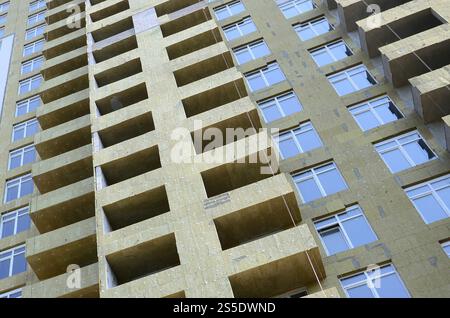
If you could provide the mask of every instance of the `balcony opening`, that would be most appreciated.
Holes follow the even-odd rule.
[[[144,100],[148,99],[148,95],[145,83],[141,83],[136,86],[132,87],[120,92],[114,93],[114,94],[104,98],[96,101],[96,105],[101,115],[104,115],[118,110],[137,103]]]
[[[186,67],[182,69],[175,71],[174,74],[178,87],[182,87],[183,86],[224,71],[230,68],[234,67],[234,65],[230,52],[226,52],[226,53],[215,56],[194,64]]]
[[[67,18],[71,16],[73,13],[73,11],[69,10],[63,10],[62,8],[62,10],[55,12],[53,13],[55,14],[50,15],[46,18],[47,24],[50,25]],[[80,9],[80,12],[85,12],[85,2],[83,1],[84,2],[79,2],[78,5]]]
[[[170,208],[165,186],[163,186],[132,196],[126,198],[122,200],[103,207],[104,213],[110,226],[112,231],[115,231],[169,212]]]
[[[91,33],[93,38],[95,42],[99,42],[106,39],[124,32],[134,28],[132,17],[128,17],[124,19],[109,25],[107,25],[99,29],[94,31]]]
[[[45,80],[47,81],[56,77],[70,72],[74,70],[88,65],[88,60],[86,52],[82,52],[84,53],[77,56],[63,61],[51,67],[48,67],[42,70],[41,72]]]
[[[124,79],[132,76],[142,72],[142,67],[141,63],[140,58],[136,58],[136,59],[128,61],[124,63],[117,66],[111,68],[94,76],[97,83],[98,87],[102,87],[110,84]]]
[[[215,29],[207,31],[187,39],[176,43],[166,48],[170,60],[178,58],[197,51],[204,48],[211,46],[219,42],[222,42],[223,40],[219,31],[217,27]]]
[[[112,185],[135,177],[162,167],[161,166],[158,147],[155,146],[150,148],[137,152],[125,157],[112,161],[101,166],[102,171],[107,185]]]
[[[398,35],[402,39],[406,38],[433,28],[443,24],[443,22],[435,16],[430,8],[429,8],[401,18],[395,21],[389,23],[389,29],[385,24],[380,28],[373,29],[366,33],[365,44],[371,57],[381,54],[378,50],[379,48],[388,44],[396,42],[399,40]],[[396,34],[395,35],[392,31],[393,29]]]
[[[180,262],[176,244],[175,234],[172,233],[125,249],[106,256],[107,261],[115,278],[115,282],[110,285],[112,287],[124,284],[128,282],[136,280],[176,266],[180,265]]]
[[[261,124],[256,110],[247,113],[243,113],[231,118],[226,119],[207,127],[203,127],[202,129],[191,133],[191,137],[197,154],[198,154],[215,149],[214,142],[220,142],[220,146],[224,146],[245,138],[256,134],[261,127]],[[224,140],[217,141],[213,140],[209,140],[208,131],[220,131]],[[235,136],[231,135],[230,131],[235,131]]]
[[[104,149],[109,147],[122,142],[142,135],[151,131],[155,130],[152,114],[153,113],[149,112],[139,116],[129,119],[118,124],[107,128],[98,132]]]
[[[114,15],[127,10],[130,9],[129,3],[128,0],[124,0],[116,3],[101,10],[96,11],[90,14],[90,15],[92,22],[96,22],[98,21]]]
[[[200,3],[199,2],[199,0],[170,0],[162,3],[156,6],[155,7],[156,13],[158,17],[176,12],[192,5]]]
[[[185,113],[188,118],[213,109],[238,100],[244,97],[249,96],[245,88],[244,80],[240,79],[218,87],[216,87],[198,94],[187,98],[182,101]]]
[[[96,63],[100,63],[114,57],[133,50],[138,47],[136,38],[134,34],[130,36],[106,46],[94,51],[93,54]]]
[[[251,161],[249,157],[245,158],[245,163],[237,163],[239,162],[228,163],[206,171],[201,172],[202,177],[207,196],[209,198],[261,181],[262,180],[272,177],[272,174],[262,173],[262,167],[267,167],[267,164],[262,164],[261,162],[253,163],[247,163]],[[259,157],[264,156],[261,153]],[[270,156],[270,150],[268,155]]]
[[[87,68],[81,68],[78,76],[73,76],[70,80],[64,81],[64,79],[54,79],[55,85],[51,87],[46,90],[42,91],[40,95],[43,102],[46,104],[65,97],[69,95],[74,94],[83,90],[89,88],[89,83],[88,72]]]
[[[79,23],[80,27],[80,28],[76,28],[72,27],[68,24],[64,24],[64,25],[60,27],[55,29],[50,29],[46,34],[45,32],[45,37],[47,42],[56,40],[57,39],[61,37],[76,31],[77,30],[86,26],[86,22],[85,17],[81,17],[83,15],[79,15],[81,16],[76,18],[75,18],[74,22]]]
[[[291,217],[291,213],[296,223],[300,223],[300,213],[294,192],[282,197],[278,197],[261,203],[226,215],[215,219],[214,221],[222,248],[224,250],[238,246],[276,233],[290,228],[294,227]]]
[[[160,26],[163,36],[166,37],[177,33],[190,28],[208,21],[212,19],[208,8],[204,9],[199,10],[166,23]]]
[[[301,252],[285,257],[242,272],[229,277],[229,279],[235,298],[266,298],[279,296],[294,290],[300,289],[313,283],[318,282],[305,250]],[[315,269],[320,280],[326,276],[322,265],[317,263]],[[310,257],[321,259],[317,249],[308,251]]]
[[[58,45],[54,46],[50,46],[51,42],[48,45],[51,47],[43,50],[43,54],[46,60],[49,60],[56,57],[75,50],[86,46],[87,41],[85,31],[77,29],[76,33],[80,31],[79,36],[67,41],[63,41]]]

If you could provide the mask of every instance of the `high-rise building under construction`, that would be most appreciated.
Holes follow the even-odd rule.
[[[76,297],[450,297],[450,0],[10,0],[0,0],[0,235],[0,298]]]

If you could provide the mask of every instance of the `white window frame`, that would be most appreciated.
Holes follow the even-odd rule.
[[[40,22],[45,21],[46,10],[40,12],[38,12],[34,14],[29,16],[27,20],[27,26],[31,26]]]
[[[361,130],[366,131],[360,124],[357,119],[356,116],[364,113],[369,112],[375,117],[379,124],[372,129],[388,124],[392,122],[385,122],[378,114],[376,108],[384,104],[384,100],[389,103],[392,103],[397,110],[401,116],[398,120],[405,117],[404,115],[388,95],[385,95],[350,107],[348,109],[355,121],[361,129]],[[354,111],[363,106],[367,106],[367,108],[362,110]]]
[[[250,43],[243,46],[238,47],[234,49],[233,48],[233,53],[238,64],[241,65],[242,65],[239,61],[237,57],[237,53],[243,52],[245,51],[249,53],[253,61],[254,60],[264,57],[262,56],[267,56],[268,55],[259,56],[261,57],[256,57],[253,51],[253,49],[261,44],[265,45],[269,51],[270,53],[270,50],[267,44],[264,40],[265,39],[261,39]]]
[[[437,191],[450,187],[450,185],[446,185],[439,187],[434,187],[433,184],[437,183],[443,180],[450,179],[450,174],[445,176],[428,181],[405,189],[406,194],[425,223],[429,224],[420,210],[419,210],[414,201],[416,199],[431,195],[437,202],[443,210],[447,215],[447,217],[450,217],[450,209],[441,198]],[[425,186],[428,186],[428,191],[423,192],[419,194],[411,195],[408,193]]]
[[[308,41],[313,39],[319,36],[327,33],[334,29],[334,27],[324,15],[320,17],[307,22],[294,25],[294,29],[299,37],[301,41]],[[306,28],[308,28],[312,30],[315,35],[313,38],[303,40],[300,36],[299,30],[300,31]],[[325,33],[318,33],[314,26],[321,23],[321,22],[326,21],[329,26],[331,30]]]
[[[0,13],[7,12],[9,10],[10,2],[11,1],[7,1],[0,4]]]
[[[318,7],[317,6],[314,2],[313,0],[282,0],[284,1],[279,1],[278,6],[281,11],[282,12],[284,17],[287,19],[293,18],[295,16],[289,17],[291,18],[286,17],[284,10],[286,8],[295,8],[297,12],[296,16],[313,10]],[[313,7],[313,9],[312,10],[304,11],[300,8],[299,4],[307,3],[307,2],[311,3]]]
[[[286,80],[286,77],[284,73],[277,62],[273,62],[268,64],[264,67],[254,71],[244,74],[245,77],[248,85],[251,92],[255,92],[271,86],[284,81]],[[284,79],[281,81],[274,83],[269,83],[265,73],[278,69],[283,75]],[[265,87],[257,90],[253,90],[249,82],[249,79],[257,78],[260,77],[263,81],[265,85]]]
[[[39,74],[23,80],[22,79],[19,83],[18,94],[21,95],[25,95],[34,90],[38,89],[42,83],[43,79],[42,75],[40,74]],[[39,86],[36,88],[32,88],[33,83],[34,83],[38,81],[39,82]],[[22,92],[21,93],[22,87],[28,87],[26,91]]]
[[[31,40],[36,37],[41,35],[45,32],[46,24],[42,24],[37,26],[36,26],[26,30],[25,36],[25,40],[27,41]]]
[[[223,28],[224,33],[227,40],[228,41],[233,41],[239,38],[252,33],[254,32],[248,33],[243,33],[241,26],[246,24],[251,23],[256,27],[251,17],[249,16],[235,23],[228,25],[224,27]],[[241,35],[238,37],[230,40],[227,35],[226,31],[229,30],[233,29],[234,27],[238,32]]]
[[[335,169],[342,179],[342,180],[348,190],[348,185],[345,179],[338,168],[335,162],[333,161],[311,168],[301,171],[293,175],[293,179],[296,186],[299,182],[310,179],[313,179],[319,190],[322,196],[321,199],[333,194],[327,194],[321,183],[321,182],[318,176],[322,174]],[[326,166],[333,166],[317,174],[316,170]],[[311,172],[310,176],[299,178],[300,174],[308,173],[306,172]],[[297,191],[303,203],[307,203],[306,202],[302,195],[301,191]]]
[[[33,124],[38,123],[37,119],[35,118],[33,118],[24,122],[19,123],[13,126],[12,136],[11,138],[11,142],[16,142],[25,138],[27,138],[27,128]],[[24,137],[17,140],[14,140],[14,132],[18,129],[22,129],[23,126],[24,128]]]
[[[404,289],[410,297],[410,294],[407,288],[398,272],[393,264],[387,264],[379,267],[381,268],[379,269],[387,267],[392,267],[391,271],[382,274],[376,275],[371,273],[366,270],[361,272],[356,273],[352,275],[346,276],[339,279],[341,286],[345,293],[348,298],[350,298],[350,296],[347,291],[347,290],[355,287],[367,285],[370,290],[375,298],[381,298],[378,293],[373,282],[378,279],[392,275],[396,275],[399,281],[402,285]],[[365,279],[355,283],[344,286],[342,280],[344,280],[360,274],[364,274]],[[371,280],[372,284],[368,284]]]
[[[339,39],[339,40],[326,44],[318,48],[316,48],[310,51],[310,53],[313,59],[318,66],[321,67],[331,64],[335,62],[343,60],[344,59],[339,59],[336,57],[331,49],[335,47],[340,46],[343,44],[346,48],[351,54],[348,57],[352,56],[354,53],[343,39]],[[319,52],[321,52],[325,50],[327,52],[328,56],[330,56],[333,61],[327,64],[321,65],[318,64],[314,57]]]
[[[9,273],[7,277],[11,277],[13,276],[14,260],[14,256],[20,255],[21,254],[25,254],[26,252],[25,248],[25,244],[23,244],[7,250],[0,251],[0,255],[6,253],[11,252],[11,255],[1,257],[1,255],[0,261],[7,259],[10,259],[9,265]],[[16,250],[22,249],[23,247],[23,251],[18,251]]]
[[[16,298],[22,298],[22,288],[20,288],[0,294],[0,299],[9,299],[13,298],[11,297],[10,296],[19,292],[20,292],[20,296],[18,297],[13,297]]]
[[[279,145],[280,141],[289,140],[293,140],[300,154],[305,153],[305,152],[299,141],[300,136],[308,132],[313,131],[317,136],[320,143],[323,147],[323,143],[317,131],[314,127],[311,121],[307,121],[292,129],[285,131],[279,133],[279,135],[273,137],[278,149],[281,159],[286,159],[283,155]],[[314,149],[320,148],[320,146],[316,148]]]
[[[29,5],[29,12],[33,12],[42,8],[45,8],[46,6],[46,1],[44,0],[38,0],[31,2]]]
[[[25,146],[23,147],[9,152],[8,166],[8,170],[11,170],[11,164],[13,157],[19,157],[20,155],[20,165],[14,169],[21,167],[25,164],[24,163],[25,152],[31,151],[35,151],[34,152],[36,156],[36,152],[34,144],[30,144],[32,145]]]
[[[32,177],[31,172],[27,174],[23,175],[6,181],[5,188],[4,198],[3,202],[5,203],[13,201],[18,199],[21,198],[20,194],[21,192],[22,184],[30,180],[32,181]],[[18,197],[9,201],[7,201],[8,188],[18,185],[18,192],[17,190]],[[33,184],[33,188],[34,190],[34,186]]]
[[[239,0],[235,1],[233,1],[224,5],[220,6],[217,7],[213,9],[217,20],[220,21],[224,20],[235,15],[245,11],[245,8],[244,4]],[[233,13],[231,9],[232,6],[237,5],[235,4],[239,4],[243,6],[244,8],[244,10],[241,11],[237,13]],[[228,16],[224,18],[219,19],[217,12],[223,10],[224,8],[228,15]]]
[[[19,117],[18,112],[19,107],[24,106],[26,103],[26,110],[27,110],[25,114],[26,114],[30,112],[30,106],[31,102],[38,100],[39,100],[39,106],[41,103],[41,99],[39,95],[38,95],[31,97],[21,101],[17,102],[16,105],[15,117]]]
[[[26,61],[21,64],[21,73],[22,75],[26,74],[31,73],[40,68],[44,62],[45,61],[43,56],[39,56],[27,61]],[[30,66],[30,71],[26,72],[24,71],[25,67],[27,67]],[[39,65],[39,67],[35,66],[38,65]]]
[[[449,250],[448,252],[446,249],[446,248],[450,248],[450,245],[450,241],[446,241],[448,242],[441,243],[441,246],[444,252],[447,256],[449,259],[450,257],[450,249]]]
[[[37,49],[37,46],[41,44],[42,44],[42,48],[44,46],[45,42],[45,40],[43,39],[36,41],[28,44],[24,46],[23,55],[23,57],[29,56],[41,51],[41,49]],[[28,48],[32,48],[32,52],[28,54],[25,53],[27,53],[27,49],[30,49]]]
[[[393,173],[399,173],[401,172],[434,160],[438,159],[437,155],[431,148],[421,134],[416,130],[411,132],[394,137],[379,143],[375,144],[375,148],[377,152],[392,174]],[[416,142],[419,140],[422,140],[428,148],[434,155],[434,158],[427,161],[418,165],[404,148],[405,145]],[[395,149],[398,149],[406,160],[411,166],[408,168],[397,172],[393,172],[391,168],[383,157],[383,153],[390,152]],[[381,150],[378,150],[378,148],[384,145],[392,142],[396,142],[396,146],[395,146]],[[414,140],[410,140],[404,143],[399,142],[399,140],[413,135],[418,135]]]
[[[372,234],[378,239],[378,238],[362,209],[358,204],[352,206],[345,209],[345,211],[337,213],[331,216],[324,217],[314,221],[314,225],[327,256],[334,255],[337,254],[331,254],[322,238],[320,230],[328,228],[330,229],[323,231],[327,232],[337,227],[338,227],[343,236],[349,250],[355,248],[355,247],[350,238],[342,222],[357,218],[362,216],[371,230]],[[345,219],[341,220],[338,216],[349,212],[354,210],[359,210],[359,214],[348,217]],[[326,224],[320,227],[316,226],[316,224],[330,219],[334,219],[334,221]]]
[[[2,235],[4,223],[6,223],[6,221],[10,221],[14,218],[14,231],[12,235],[14,235],[18,234],[17,229],[18,231],[18,224],[19,216],[25,215],[28,214],[29,216],[29,206],[27,206],[22,208],[12,211],[0,215],[0,239],[5,238]]]
[[[359,65],[340,71],[334,74],[327,76],[329,81],[339,96],[345,96],[359,91],[365,89],[370,88],[368,87],[360,88],[357,84],[351,77],[355,75],[361,73],[367,73],[370,77],[375,83],[372,83],[372,87],[378,84],[378,83],[374,76],[372,75],[364,64],[359,64]],[[344,95],[340,95],[340,93],[336,90],[335,83],[341,82],[345,80],[348,80],[352,86],[354,90],[351,92]]]

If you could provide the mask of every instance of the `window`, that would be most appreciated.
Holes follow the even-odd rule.
[[[16,111],[15,116],[18,117],[22,115],[26,114],[35,110],[40,106],[41,102],[40,96],[35,96],[22,101],[21,101],[16,104]]]
[[[45,20],[46,11],[43,11],[32,15],[28,17],[27,25],[30,26],[37,23],[41,22]]]
[[[262,113],[265,122],[268,123],[288,116],[295,113],[300,112],[303,108],[298,98],[293,91],[283,94],[277,96],[257,103]]]
[[[317,19],[301,24],[295,25],[294,28],[301,40],[304,41],[308,40],[331,31],[334,29],[325,17],[320,17],[322,18]]]
[[[392,173],[396,173],[419,165],[429,161],[437,157],[425,142],[421,135],[416,131],[415,131],[379,143],[375,145],[377,151]]]
[[[29,12],[32,12],[42,8],[46,7],[46,1],[44,0],[38,0],[30,3],[29,8]]]
[[[17,124],[13,126],[12,141],[13,142],[32,136],[38,131],[38,123],[36,118],[29,120],[22,123]]]
[[[315,227],[320,237],[325,250],[328,256],[376,241],[378,239],[358,204],[345,210],[345,212],[315,222]]]
[[[253,60],[269,55],[271,53],[267,45],[264,40],[258,40],[247,45],[239,47],[233,50],[236,59],[239,65],[241,65]]]
[[[37,26],[30,29],[26,31],[25,38],[25,40],[30,40],[38,36],[43,34],[45,30],[46,25],[44,24]]]
[[[239,1],[235,1],[228,4],[215,8],[214,9],[214,10],[217,20],[222,20],[245,11],[245,8],[243,4]]]
[[[313,2],[312,0],[282,0],[278,5],[284,16],[287,19],[298,15],[314,9],[316,6]]]
[[[2,14],[4,15],[0,15],[0,24],[2,24],[6,23],[7,18],[7,14]]]
[[[0,13],[7,12],[9,8],[10,3],[8,2],[3,2],[5,3],[1,3],[0,6]]]
[[[450,258],[450,241],[448,241],[446,242],[441,244],[442,247],[448,258]]]
[[[42,56],[40,56],[33,59],[22,63],[21,70],[21,74],[25,74],[30,73],[35,71],[41,67],[44,61],[44,57]]]
[[[13,298],[22,298],[22,289],[18,289],[11,291],[1,294],[0,295],[0,299]]]
[[[358,66],[342,71],[332,75],[328,76],[329,81],[336,91],[339,96],[342,96],[376,85],[376,81],[364,65],[358,65]]]
[[[32,77],[21,81],[19,83],[19,95],[25,94],[31,91],[39,88],[41,84],[42,80],[42,76],[40,75],[36,75]]]
[[[25,245],[22,245],[9,250],[3,251],[0,252],[0,279],[7,278],[26,271],[27,264],[25,258]]]
[[[20,209],[0,215],[0,239],[5,237],[12,236],[29,229],[31,223],[29,213],[29,207],[25,207]]]
[[[325,197],[344,190],[347,189],[347,185],[334,162],[332,162],[300,173],[293,176],[294,182],[298,190],[301,199],[303,203],[307,203],[323,197]]]
[[[45,41],[44,39],[37,41],[24,46],[23,56],[25,57],[41,51],[43,48]]]
[[[407,195],[426,224],[428,224],[445,219],[450,217],[450,174],[443,177],[411,187],[405,190]]]
[[[36,153],[34,145],[30,145],[16,150],[10,151],[9,156],[8,170],[11,170],[20,167],[24,165],[29,164],[34,162],[36,158]]]
[[[322,143],[311,122],[306,122],[308,123],[301,124],[298,128],[282,133],[278,136],[274,138],[280,152],[282,159],[286,159],[298,155],[296,154],[304,153],[322,146]]]
[[[377,270],[368,270],[352,276],[340,279],[341,284],[347,296],[351,298],[411,298],[404,284],[393,265],[389,264],[381,267]]]
[[[257,29],[255,25],[250,17],[246,17],[248,18],[245,18],[241,21],[237,23],[224,27],[223,30],[228,41],[230,41],[251,33],[256,31]]]
[[[27,174],[7,181],[6,184],[6,188],[5,192],[4,203],[8,203],[9,202],[30,194],[32,193],[34,188],[31,174]]]
[[[0,38],[4,36],[5,32],[5,28],[4,27],[0,27]]]
[[[346,58],[353,55],[352,51],[349,48],[343,40],[339,40],[332,43],[323,46],[317,49],[312,50],[310,53],[312,57],[316,63],[319,67],[327,65]]]
[[[245,74],[246,79],[251,91],[254,92],[276,84],[285,80],[285,76],[279,67],[278,63],[274,62],[269,64],[265,67],[253,72]]]
[[[386,94],[385,96],[371,100],[367,102],[350,107],[349,110],[352,115],[359,126],[363,131],[367,131],[374,128],[384,125],[397,120],[403,118],[402,114],[395,105],[389,97]]]

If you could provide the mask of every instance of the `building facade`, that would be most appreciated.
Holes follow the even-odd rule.
[[[35,297],[450,297],[450,0],[70,0],[0,1],[0,99],[1,103],[0,148],[0,298]]]

